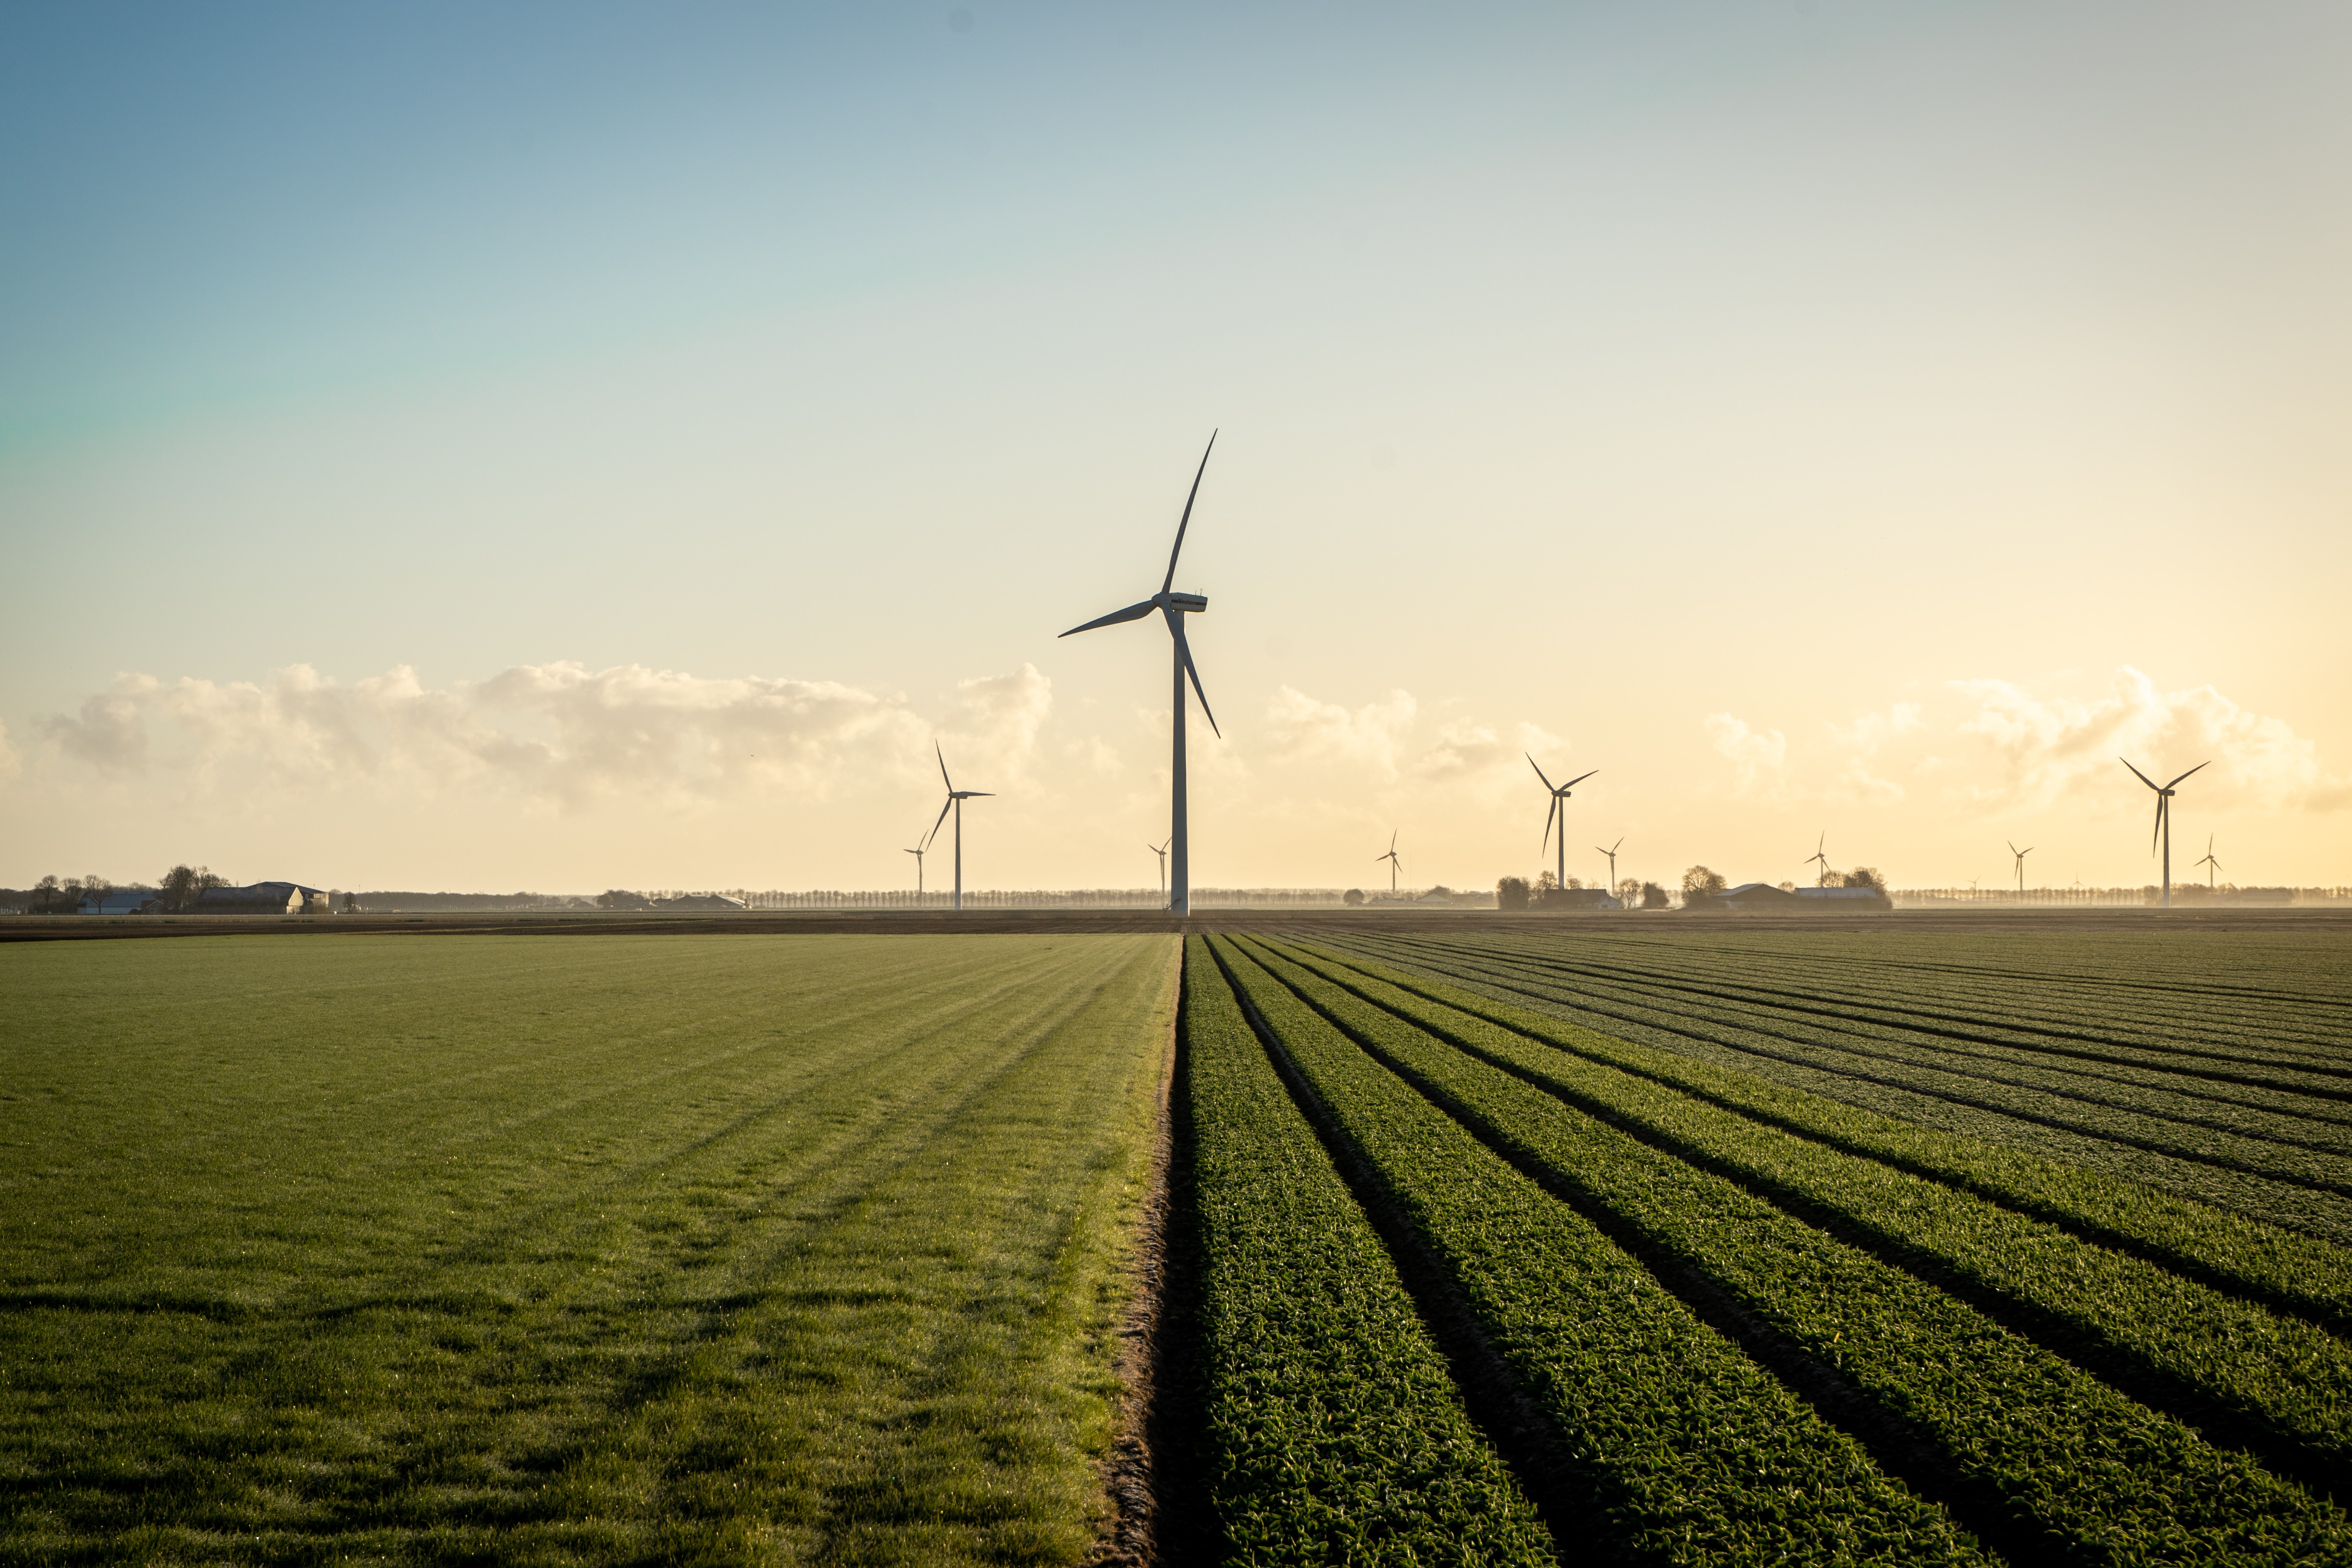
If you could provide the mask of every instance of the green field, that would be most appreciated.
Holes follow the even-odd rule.
[[[1169,1225],[1152,1384],[1160,1561],[1259,1563],[2352,1563],[2352,970],[2330,931],[1954,932],[1759,932],[1607,921],[1565,933],[1476,921],[1407,931],[1371,919],[1277,935],[721,935],[206,937],[0,947],[0,1562],[1102,1563],[1121,1334],[1171,1046]]]
[[[1113,1336],[1175,999],[1177,943],[1168,937],[215,938],[25,944],[0,951],[0,1555],[12,1562],[1082,1562],[1107,1510],[1097,1465],[1111,1426]]]
[[[1213,1019],[1236,1012],[1261,1049],[1250,1070],[1287,1089],[1281,1136],[1313,1136],[1413,1295],[1416,1311],[1383,1330],[1401,1347],[1435,1336],[1458,1373],[1454,1405],[1476,1412],[1480,1366],[1502,1366],[1522,1406],[1475,1420],[1574,1551],[1663,1562],[2352,1562],[2352,1268],[2328,1195],[2352,1187],[2346,973],[2330,938],[2173,942],[2178,965],[2152,964],[2146,942],[1869,940],[1840,936],[1387,935],[1367,921],[1360,934],[1194,939],[1187,966],[1189,1079],[1238,1071]],[[1361,1380],[1344,1365],[1287,1391],[1288,1418],[1259,1410],[1258,1428],[1299,1431],[1288,1465],[1231,1444],[1213,1458],[1221,1511],[1238,1517],[1259,1473],[1313,1474],[1323,1413],[1343,1408]],[[1398,1552],[1352,1554],[1300,1507],[1291,1540],[1251,1561],[1435,1561],[1410,1549],[1418,1521],[1391,1506]],[[1263,1226],[1249,1266],[1275,1279],[1297,1275]],[[1238,1191],[1202,1165],[1203,1211]],[[1210,1336],[1212,1365],[1247,1356]],[[1316,1345],[1288,1357],[1311,1374]]]

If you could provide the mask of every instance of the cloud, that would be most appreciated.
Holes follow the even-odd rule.
[[[1725,711],[1706,715],[1704,726],[1717,751],[1736,764],[1738,792],[1745,794],[1757,792],[1760,784],[1763,794],[1777,793],[1781,784],[1780,774],[1786,764],[1789,742],[1780,730],[1754,731],[1745,721]]]
[[[1419,708],[1411,693],[1398,689],[1352,711],[1340,705],[1321,701],[1286,685],[1278,689],[1266,706],[1265,720],[1269,741],[1276,756],[1285,760],[1346,762],[1369,767],[1383,781],[1394,781]]]
[[[2165,779],[2203,761],[2211,764],[2199,780],[2216,803],[2242,801],[2272,809],[2336,810],[2352,804],[2352,784],[2324,771],[2315,745],[2282,720],[2252,713],[2208,685],[2162,693],[2144,673],[2126,665],[2116,671],[2105,696],[2085,700],[2041,697],[2012,682],[1996,679],[1957,679],[1949,688],[1975,710],[1957,725],[1955,732],[1974,742],[1980,763],[1960,795],[1989,805],[2041,805],[2085,790],[2105,794],[2121,774],[2118,755]]]
[[[20,755],[10,743],[5,724],[0,722],[0,784],[5,784],[21,773],[22,764]]]
[[[747,793],[822,798],[840,788],[868,788],[876,774],[910,781],[929,774],[933,735],[948,736],[963,763],[1018,774],[1051,709],[1050,681],[1033,668],[961,682],[950,710],[936,726],[905,701],[835,682],[755,677],[712,679],[632,665],[593,671],[575,662],[513,667],[480,682],[431,689],[405,665],[346,687],[301,664],[283,669],[268,684],[123,675],[72,714],[45,717],[38,731],[62,755],[118,777],[167,773],[198,791],[233,782],[241,792],[385,783],[414,791],[489,784],[568,806],[617,795],[689,800]]]

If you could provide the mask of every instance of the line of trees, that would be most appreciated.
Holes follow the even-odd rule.
[[[26,914],[68,914],[76,912],[88,899],[101,899],[112,892],[153,892],[162,909],[172,913],[192,907],[203,889],[230,885],[226,879],[205,868],[184,865],[174,865],[156,885],[141,882],[116,884],[96,872],[76,877],[45,876],[16,898]]]

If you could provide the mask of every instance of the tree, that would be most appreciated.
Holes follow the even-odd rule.
[[[1496,885],[1497,910],[1521,911],[1528,908],[1530,894],[1529,885],[1524,878],[1507,876],[1499,879]]]
[[[649,907],[648,900],[637,893],[623,889],[609,889],[595,899],[596,907],[610,910],[639,910]]]
[[[173,867],[162,879],[160,890],[162,907],[167,912],[177,912],[195,908],[202,889],[227,886],[226,879],[210,871],[209,867],[194,867],[180,864]]]
[[[1554,871],[1546,870],[1539,873],[1533,885],[1535,892],[1540,897],[1557,889],[1559,886]]]
[[[1347,890],[1343,896],[1343,904],[1350,908],[1361,906],[1365,901],[1365,895],[1360,889],[1351,889]]]
[[[1686,900],[1694,894],[1703,898],[1723,892],[1727,885],[1725,878],[1701,863],[1689,868],[1683,875],[1681,887]]]
[[[1670,908],[1670,896],[1664,888],[1654,882],[1643,881],[1640,887],[1641,907],[1646,910]]]
[[[79,887],[61,883],[57,876],[51,874],[42,877],[31,891],[28,912],[50,914],[70,912],[78,898]]]
[[[1628,877],[1619,880],[1614,891],[1622,906],[1630,909],[1636,907],[1643,885],[1637,878]]]
[[[1848,887],[1871,889],[1883,894],[1887,890],[1885,878],[1876,868],[1866,867],[1856,867],[1843,876],[1843,885]]]

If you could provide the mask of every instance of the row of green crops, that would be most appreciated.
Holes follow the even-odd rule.
[[[1723,948],[1686,940],[1594,935],[1575,944],[1580,963],[1660,980],[1696,979],[1746,994],[1810,999],[1849,1008],[1860,1000],[1888,1016],[1956,1029],[1965,1037],[2011,1040],[2125,1060],[2235,1067],[2254,1059],[2343,1079],[2341,1012],[2352,995],[2334,1001],[2291,1001],[2271,994],[2241,994],[2225,985],[2151,986],[2144,952],[2103,974],[2058,978],[2000,969],[1811,957],[1786,946]],[[1559,943],[1506,933],[1481,943],[1496,951],[1559,956]],[[2178,1025],[2184,1007],[2199,1020],[2199,1039],[2184,1041]]]
[[[1796,1030],[1715,1022],[1674,997],[1603,995],[1591,986],[1472,950],[1440,950],[1428,943],[1386,938],[1333,937],[1334,945],[1614,1037],[1868,1108],[1897,1119],[2104,1171],[2311,1234],[2352,1240],[2352,1200],[2331,1189],[2348,1163],[2328,1155],[2250,1141],[1949,1074],[1818,1047]],[[2331,1182],[2317,1187],[2275,1167],[2281,1155],[2299,1155]]]
[[[1664,1086],[1749,1120],[1949,1184],[2110,1247],[2145,1258],[2230,1292],[2315,1320],[2340,1335],[2352,1331],[2352,1251],[2096,1172],[1915,1124],[1675,1053],[1601,1035],[1538,1012],[1357,957],[1327,960],[1388,985],[1405,1007],[1412,998]]]
[[[1729,1180],[1641,1142],[1258,943],[1222,952],[1269,1035],[1459,1279],[1504,1354],[1523,1371],[1530,1347],[1503,1318],[1511,1310],[1549,1319],[1541,1353],[1561,1357],[1560,1333],[1594,1338],[1590,1313],[1563,1321],[1554,1315],[1597,1258],[1568,1261],[1546,1242],[1562,1229],[1632,1264],[1603,1230],[1670,1275],[1694,1274],[1863,1401],[1880,1429],[1882,1453],[1923,1445],[1932,1458],[1916,1475],[1957,1477],[1950,1492],[1970,1523],[2005,1545],[2042,1543],[2093,1559],[2236,1562],[2329,1561],[2352,1552],[2352,1523],[2242,1455],[2225,1452],[1906,1270],[1822,1232]],[[2241,1395],[2272,1396],[2263,1415],[2325,1426],[2325,1417],[2283,1395],[2275,1379]],[[1686,1447],[1717,1440],[1683,1407],[1665,1440]],[[1871,1510],[1918,1501],[1882,1477]],[[1687,1401],[1689,1369],[1649,1395]],[[1554,1401],[1564,1432],[1591,1430]],[[2221,1312],[2255,1310],[2207,1293],[2207,1304]],[[1719,1340],[1728,1365],[1755,1366]],[[1790,1555],[1820,1551],[1819,1542],[1798,1541]],[[1752,1523],[1733,1537],[1753,1545]],[[1622,1355],[1601,1364],[1631,1370]]]
[[[1551,1561],[1549,1537],[1501,1459],[1464,1412],[1442,1358],[1375,1233],[1276,1074],[1198,937],[1188,939],[1183,1025],[1200,1244],[1204,1437],[1212,1500],[1233,1563],[1520,1563]]]
[[[1972,1044],[1946,1034],[1926,1035],[1859,1017],[1862,1005],[1842,1009],[1744,999],[1727,994],[1727,988],[1600,975],[1565,956],[1548,963],[1507,953],[1480,953],[1474,960],[1497,977],[1554,988],[1571,986],[1590,1003],[1612,1002],[1670,1010],[1683,1018],[1775,1041],[1815,1059],[1853,1064],[1863,1070],[1908,1075],[1906,1079],[2007,1110],[2027,1108],[2110,1137],[2127,1137],[2220,1160],[2269,1175],[2315,1183],[2352,1194],[2352,1128],[2345,1124],[2348,1108],[2339,1100],[2115,1066],[2094,1070],[2010,1047]]]
[[[1893,1260],[2018,1306],[2054,1331],[2061,1350],[2095,1346],[2135,1373],[2182,1384],[2196,1405],[2210,1401],[2237,1412],[2278,1442],[2308,1451],[2309,1468],[2336,1469],[2352,1458],[2352,1349],[2323,1329],[2193,1282],[2141,1258],[2092,1245],[2062,1228],[1894,1166],[1741,1115],[1617,1067],[1573,1044],[1521,1034],[1308,951],[1286,953],[1327,985],[1506,1070],[1646,1142],[1832,1227]]]
[[[1633,960],[1610,953],[1548,952],[1523,941],[1494,944],[1491,953],[1540,963],[1555,973],[1629,981],[1661,993],[1682,992],[1846,1023],[1885,1026],[1892,1038],[1912,1034],[1983,1061],[2032,1063],[2250,1105],[2301,1106],[2301,1097],[2314,1098],[2340,1118],[2352,1096],[2352,1072],[2329,1052],[2279,1052],[2266,1017],[2226,1018],[2200,1039],[2157,1042],[2109,1035],[2089,1021],[2032,1019],[2017,999],[1967,1016],[1906,984],[1885,979],[1840,991],[1811,979],[1727,961],[1641,967]]]
[[[1360,1168],[1376,1198],[1410,1225],[1492,1346],[1553,1425],[1566,1475],[1618,1547],[1677,1563],[1879,1561],[1914,1563],[1983,1561],[1979,1552],[1942,1510],[1888,1478],[1864,1451],[1694,1314],[1595,1226],[1486,1148],[1444,1112],[1364,1054],[1224,938],[1214,941],[1216,960]]]

